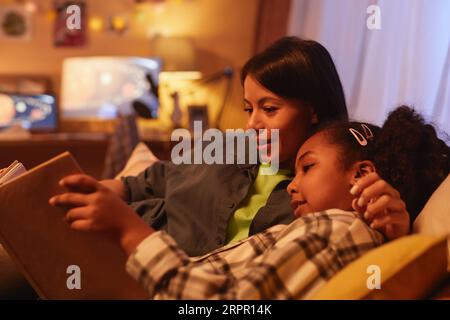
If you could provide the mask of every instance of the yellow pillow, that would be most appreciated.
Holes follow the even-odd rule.
[[[410,235],[388,243],[371,251],[347,266],[337,274],[311,298],[316,300],[331,299],[418,299],[427,297],[436,286],[448,276],[446,269],[447,263],[447,256],[446,251],[447,241],[446,236]],[[367,267],[375,265],[379,266],[381,289],[369,289],[367,284],[368,278],[374,275],[373,271]]]

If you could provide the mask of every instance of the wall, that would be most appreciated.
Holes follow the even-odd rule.
[[[184,0],[166,0],[164,5],[156,4],[148,4],[139,6],[139,19],[133,19],[129,31],[123,36],[112,34],[105,31],[98,32],[90,31],[88,45],[82,48],[55,48],[52,43],[53,33],[53,23],[48,13],[52,8],[53,0],[39,0],[37,10],[32,19],[33,27],[31,40],[22,42],[6,40],[0,40],[0,74],[48,75],[52,77],[57,92],[60,85],[61,65],[64,58],[74,56],[114,55],[123,56],[129,55],[140,56],[147,56],[152,54],[149,36],[159,32],[172,35],[191,37],[198,50],[198,69],[206,75],[216,72],[228,65],[232,66],[236,71],[231,98],[225,109],[221,124],[222,128],[242,127],[245,122],[244,114],[240,111],[242,104],[242,94],[238,78],[238,70],[253,53],[253,49],[259,0]],[[137,13],[130,10],[133,0],[87,0],[88,15],[104,17],[119,13],[132,17]],[[13,0],[0,0],[0,5],[11,4]]]

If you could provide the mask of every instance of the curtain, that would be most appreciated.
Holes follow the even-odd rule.
[[[292,0],[288,29],[288,34],[315,40],[323,44],[330,52],[335,62],[345,90],[350,117],[356,120],[371,122],[380,125],[386,117],[388,112],[401,104],[410,105],[420,112],[427,120],[431,121],[450,135],[450,1],[446,0],[317,0]],[[367,7],[375,4],[380,8],[381,29],[369,30],[366,24],[367,19],[372,16],[372,12],[367,13]]]
[[[289,16],[291,0],[259,0],[257,18],[257,23],[255,35],[254,52],[255,54],[263,50],[273,42],[286,35],[287,31],[287,23]]]

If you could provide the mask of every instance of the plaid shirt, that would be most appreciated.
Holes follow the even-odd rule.
[[[161,231],[154,233],[144,240],[130,256],[127,262],[127,270],[148,292],[151,298],[158,299],[303,299],[311,297],[324,283],[345,266],[373,248],[382,244],[384,239],[380,233],[368,227],[355,213],[333,209],[322,212],[312,213],[297,219],[288,225],[277,225],[267,230],[236,243],[223,247],[203,256],[190,258],[180,249],[169,235]]]

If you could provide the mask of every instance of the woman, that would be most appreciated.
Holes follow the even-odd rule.
[[[285,190],[293,175],[296,152],[316,127],[330,121],[347,120],[347,113],[342,85],[331,57],[325,48],[317,42],[303,40],[293,37],[287,37],[279,40],[262,52],[249,60],[243,68],[241,78],[244,88],[245,111],[249,114],[247,127],[255,129],[279,129],[280,138],[279,151],[280,171],[274,176],[262,175],[260,165],[176,165],[166,162],[157,162],[136,177],[125,177],[120,181],[108,180],[101,182],[119,195],[154,229],[167,231],[188,255],[195,256],[204,254],[231,242],[235,242],[278,224],[289,224],[293,219],[289,196]],[[75,187],[87,192],[93,192],[89,177],[80,177],[68,180],[67,188]],[[97,221],[94,226],[88,219],[75,222],[74,228],[93,230],[100,230],[104,227]],[[67,194],[63,200],[76,206],[77,194]],[[385,232],[388,238],[392,239],[407,233],[402,229],[401,232]],[[372,222],[384,215],[384,206],[367,221]],[[398,228],[389,228],[384,230],[401,230]]]

